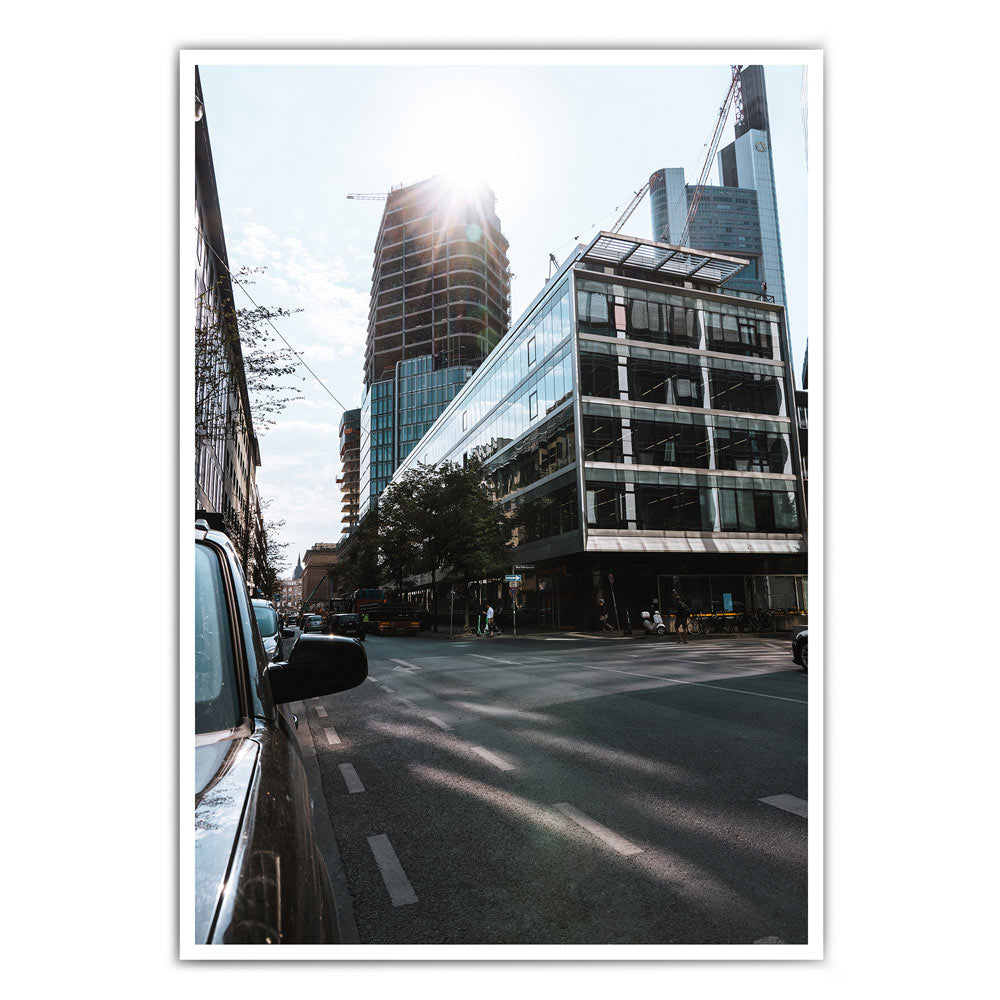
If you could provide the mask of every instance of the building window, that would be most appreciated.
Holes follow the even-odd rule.
[[[529,397],[529,420],[534,420],[537,416],[538,410],[537,391],[533,391]]]
[[[527,347],[527,364],[529,367],[536,361],[536,339],[533,335],[527,342],[526,349]]]

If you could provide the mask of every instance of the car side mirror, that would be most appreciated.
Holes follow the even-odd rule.
[[[299,638],[286,662],[268,665],[264,673],[269,679],[273,700],[278,704],[324,696],[353,688],[362,683],[368,675],[366,653],[360,643],[348,638],[304,633]]]

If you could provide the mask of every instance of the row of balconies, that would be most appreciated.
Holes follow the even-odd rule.
[[[468,300],[456,303],[446,309],[437,309],[427,308],[404,312],[399,309],[389,310],[379,310],[378,314],[369,318],[368,330],[369,336],[382,336],[391,331],[409,329],[430,324],[444,324],[459,322],[469,319],[488,320],[498,327],[506,329],[509,325],[510,311],[491,300],[485,302]]]
[[[464,288],[454,290],[449,294],[432,295],[428,294],[392,303],[377,303],[374,312],[376,321],[382,321],[393,316],[400,317],[432,309],[442,313],[447,310],[469,305],[485,307],[491,302],[484,289],[466,285]],[[494,297],[493,304],[499,308],[500,304]]]

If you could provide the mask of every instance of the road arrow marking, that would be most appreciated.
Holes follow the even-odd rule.
[[[394,672],[406,668],[410,671],[420,671],[421,668],[406,661],[395,658],[391,658],[391,661],[402,665],[403,666],[394,668]]]
[[[760,802],[774,806],[802,817],[807,818],[807,801],[789,794],[781,794],[759,799]]]

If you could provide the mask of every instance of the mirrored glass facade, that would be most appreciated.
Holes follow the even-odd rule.
[[[416,464],[463,463],[474,456],[486,461],[496,499],[510,519],[517,560],[539,565],[539,572],[577,573],[577,602],[582,587],[604,588],[610,559],[634,553],[636,578],[652,591],[663,574],[770,578],[776,567],[796,578],[805,572],[805,518],[792,379],[782,307],[724,294],[725,285],[658,273],[655,266],[629,266],[632,260],[662,261],[661,246],[626,236],[620,264],[590,256],[597,241],[577,249],[401,464],[398,476]]]

